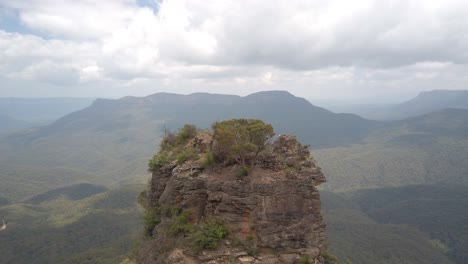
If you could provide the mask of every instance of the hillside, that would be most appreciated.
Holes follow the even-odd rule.
[[[78,184],[59,188],[48,191],[30,198],[23,203],[31,204],[35,205],[62,197],[68,200],[73,201],[80,200],[90,196],[104,192],[108,189],[98,185],[94,185],[87,183]]]
[[[466,208],[468,208],[468,193],[465,186],[449,185],[416,185],[414,186],[406,186],[398,188],[390,188],[362,191],[357,192],[353,195],[353,199],[366,214],[377,222],[388,224],[406,225],[414,227],[425,233],[430,239],[445,251],[446,255],[450,257],[455,263],[465,263],[468,258],[468,254],[466,251],[466,245],[468,245],[468,214]]]
[[[421,116],[400,121],[389,123],[384,127],[376,130],[367,138],[365,144],[357,144],[350,146],[316,150],[316,158],[322,165],[329,181],[323,187],[328,190],[339,191],[354,190],[364,188],[371,188],[401,186],[415,184],[426,184],[443,183],[460,184],[464,185],[468,184],[468,162],[468,131],[467,127],[468,119],[468,110],[454,109],[447,109]]]
[[[330,110],[337,112],[352,113],[374,120],[401,120],[407,118],[426,114],[448,108],[468,109],[468,90],[436,90],[432,91],[422,92],[414,98],[404,102],[395,104],[351,104],[347,105],[343,103],[341,104],[325,104]]]
[[[289,133],[298,132],[298,137],[306,141],[314,147],[330,146],[357,142],[364,137],[375,124],[372,122],[350,114],[335,114],[325,109],[314,106],[304,99],[296,97],[287,92],[279,91],[270,91],[257,93],[242,97],[236,96],[199,93],[184,95],[160,93],[141,98],[133,97],[127,97],[117,100],[106,100],[102,99],[95,101],[91,107],[63,118],[51,125],[37,131],[32,137],[40,137],[63,131],[79,131],[85,129],[92,129],[96,131],[105,132],[121,128],[130,125],[129,120],[139,117],[161,124],[165,125],[167,129],[176,129],[188,123],[192,123],[198,127],[207,128],[211,126],[213,120],[222,120],[234,118],[260,118],[272,124],[282,133]]]
[[[140,236],[141,232],[141,211],[136,204],[136,198],[144,185],[129,185],[98,193],[95,192],[103,187],[87,184],[81,184],[57,190],[52,190],[47,193],[38,195],[33,204],[29,202],[0,206],[0,213],[8,222],[8,228],[1,233],[0,238],[0,263],[4,264],[13,263],[35,263],[39,264],[54,263],[87,263],[91,264],[118,263],[127,257],[133,246]]]
[[[327,234],[330,245],[330,251],[339,256],[341,260],[350,259],[352,263],[367,264],[372,264],[376,263],[387,264],[405,263],[409,264],[416,263],[464,263],[462,262],[451,262],[448,257],[444,256],[445,250],[439,246],[429,233],[421,231],[417,225],[409,225],[384,221],[379,221],[375,220],[368,215],[360,208],[360,204],[355,200],[351,194],[345,195],[339,195],[328,192],[322,192],[321,196],[323,204],[323,211],[324,217],[327,223]],[[391,207],[384,203],[378,203],[384,210]],[[450,215],[459,221],[464,219],[454,215]],[[406,193],[406,197],[411,197],[411,193]],[[379,190],[375,192],[377,200]],[[406,215],[411,217],[411,213]]]
[[[295,134],[304,142],[315,147],[333,146],[360,142],[377,124],[354,115],[344,114],[336,114],[312,105],[305,100],[284,92],[273,91],[257,93],[244,97],[225,95],[201,94],[182,95],[162,93],[141,98],[127,97],[118,100],[98,99],[89,107],[70,114],[49,125],[34,130],[15,133],[0,139],[0,151],[6,155],[0,156],[0,174],[20,184],[10,184],[1,186],[14,199],[24,199],[34,195],[31,191],[37,189],[35,171],[47,171],[39,184],[50,184],[54,188],[80,181],[93,179],[93,183],[107,185],[121,181],[132,180],[136,177],[145,178],[147,158],[156,148],[165,130],[174,130],[186,123],[191,123],[203,128],[208,128],[214,120],[220,120],[237,117],[261,118],[277,127],[278,134],[290,133]],[[39,192],[46,191],[40,188]]]

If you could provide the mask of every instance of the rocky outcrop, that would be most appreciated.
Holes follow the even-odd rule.
[[[209,219],[216,219],[226,225],[229,235],[221,241],[216,249],[195,252],[182,242],[176,242],[167,232],[167,226],[163,221],[153,229],[153,238],[144,245],[138,255],[138,263],[287,263],[324,263],[321,255],[325,250],[325,225],[320,212],[320,197],[316,186],[326,181],[321,170],[310,157],[308,147],[300,145],[294,136],[282,135],[274,141],[268,154],[260,154],[252,163],[248,175],[239,175],[239,171],[243,169],[240,165],[218,166],[203,168],[200,161],[188,161],[179,165],[172,163],[165,165],[153,173],[149,195],[149,203],[151,207],[171,206],[189,211],[189,222],[195,226]],[[185,146],[201,153],[206,152],[212,144],[210,135],[203,134],[195,137]],[[188,235],[181,240],[190,239]]]

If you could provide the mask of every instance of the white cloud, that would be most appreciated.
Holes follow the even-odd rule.
[[[210,89],[232,91],[233,86],[248,85],[252,91],[273,88],[297,90],[298,94],[329,97],[338,92],[345,96],[354,96],[354,91],[362,96],[367,92],[380,89],[381,93],[401,93],[401,87],[411,90],[432,87],[443,80],[460,89],[467,74],[460,74],[468,62],[468,2],[461,0],[434,1],[412,0],[362,0],[350,1],[332,0],[248,1],[228,0],[224,1],[208,0],[199,1],[169,0],[156,2],[157,10],[138,5],[136,0],[80,0],[72,1],[50,0],[2,0],[0,6],[10,17],[13,9],[18,13],[18,22],[34,32],[37,36],[3,32],[0,24],[0,76],[11,79],[26,79],[63,85],[82,84],[99,81],[121,82],[136,89],[144,84],[158,85],[162,89],[187,85],[187,90]]]

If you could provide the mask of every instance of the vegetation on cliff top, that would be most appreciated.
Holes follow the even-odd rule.
[[[257,119],[232,119],[221,122],[217,122],[212,126],[213,130],[213,137],[216,142],[215,152],[217,157],[223,160],[230,159],[236,160],[241,166],[246,166],[246,159],[251,156],[257,157],[260,152],[266,149],[267,143],[275,134],[273,128],[270,124],[266,124],[262,121]]]
[[[220,122],[217,122],[212,125],[212,131],[203,131],[213,136],[213,141],[206,153],[199,153],[193,148],[187,146],[188,142],[200,133],[196,126],[187,124],[176,133],[168,132],[162,140],[160,146],[160,151],[149,160],[148,166],[151,173],[166,165],[172,163],[179,165],[190,160],[200,160],[202,157],[201,163],[204,167],[212,165],[217,161],[229,164],[239,164],[245,167],[250,160],[254,160],[261,152],[266,150],[270,140],[275,134],[273,127],[269,124],[257,119],[233,119]]]

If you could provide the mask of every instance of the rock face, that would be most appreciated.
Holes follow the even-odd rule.
[[[325,250],[325,225],[320,212],[320,197],[316,186],[326,181],[321,170],[310,157],[308,148],[299,144],[294,136],[281,135],[272,143],[272,152],[258,156],[252,164],[248,175],[239,176],[240,166],[235,164],[226,166],[220,165],[205,169],[197,161],[189,161],[179,165],[172,163],[163,167],[153,173],[149,195],[149,203],[151,207],[172,206],[190,211],[190,223],[196,225],[207,219],[216,219],[224,223],[230,233],[220,244],[217,249],[195,252],[176,244],[169,246],[171,238],[167,233],[162,221],[153,231],[153,239],[146,243],[139,252],[138,263],[316,263],[324,263],[321,255]],[[211,138],[205,134],[195,137],[185,148],[192,148],[202,153],[209,149]]]

